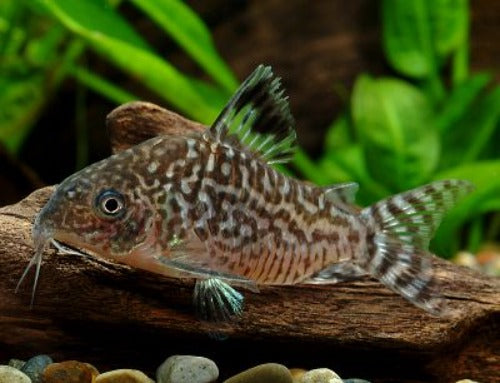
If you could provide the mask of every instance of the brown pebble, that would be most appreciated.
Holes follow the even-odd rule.
[[[60,363],[53,363],[47,366],[43,373],[43,383],[93,383],[96,377],[99,373],[95,367],[89,364],[76,361],[65,361]]]
[[[265,364],[262,364],[244,371],[224,381],[224,383],[293,383],[293,379],[289,369],[280,364],[272,363]]]
[[[128,369],[119,369],[115,370],[109,371],[100,375],[96,378],[95,383],[154,383],[154,381],[152,380],[142,372],[138,370]]]

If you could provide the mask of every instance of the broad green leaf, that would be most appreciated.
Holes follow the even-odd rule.
[[[383,44],[387,59],[394,68],[405,75],[417,78],[429,77],[433,73],[437,73],[437,68],[432,41],[432,30],[429,18],[429,12],[427,0],[383,0],[382,5]]]
[[[381,182],[393,192],[397,192],[414,187],[428,180],[435,168],[439,157],[440,147],[437,133],[432,125],[432,109],[427,99],[419,89],[408,83],[400,80],[391,78],[373,79],[364,75],[359,77],[355,84],[353,93],[351,106],[353,122],[363,148],[367,168],[372,178]]]
[[[453,246],[459,230],[465,222],[484,213],[492,211],[500,211],[500,160],[496,160],[475,162],[464,165],[439,173],[434,176],[434,180],[445,179],[462,179],[471,181],[475,186],[475,190],[468,196],[459,202],[445,217],[433,241],[433,249],[441,255],[450,256],[459,249]]]
[[[450,53],[466,44],[468,29],[468,13],[467,0],[384,0],[382,5],[383,23],[383,43],[388,60],[395,69],[408,76],[419,78],[431,77],[435,75]]]
[[[381,185],[371,177],[367,170],[366,164],[362,147],[358,144],[354,144],[329,153],[321,159],[320,164],[322,171],[329,179],[328,184],[353,181],[360,183],[360,188],[357,194],[356,200],[358,204],[366,206],[391,194],[383,185]]]
[[[340,148],[350,145],[354,143],[353,131],[349,117],[348,113],[344,113],[340,116],[331,124],[326,133],[324,149],[326,152],[335,151]]]
[[[108,34],[98,29],[87,29],[85,23],[80,23],[81,15],[65,12],[76,8],[65,6],[65,8],[59,7],[58,3],[48,0],[41,0],[46,7],[51,13],[56,18],[71,31],[82,38],[88,43],[91,48],[126,72],[137,78],[143,84],[151,89],[188,115],[203,123],[211,123],[223,105],[217,104],[213,100],[204,98],[200,91],[199,82],[192,80],[180,72],[167,62],[149,50]],[[64,3],[69,3],[77,0],[65,0]],[[203,89],[206,93],[207,84]],[[94,23],[94,27],[101,27]],[[213,93],[217,92],[214,88]]]
[[[434,48],[438,56],[445,57],[460,46],[466,43],[468,28],[468,0],[427,0],[433,37]]]
[[[444,169],[450,166],[471,162],[480,158],[494,136],[495,132],[499,127],[500,117],[500,86],[498,86],[471,105],[466,114],[455,126],[442,136],[442,142],[443,152],[440,161],[440,168]]]
[[[141,9],[170,35],[195,61],[222,86],[231,93],[238,85],[237,81],[229,68],[219,55],[215,47],[208,29],[198,15],[189,8],[183,1],[177,0],[131,0],[137,7]]]

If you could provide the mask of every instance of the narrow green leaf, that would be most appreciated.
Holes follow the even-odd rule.
[[[472,220],[469,231],[467,241],[467,248],[469,252],[476,253],[480,246],[483,241],[484,235],[484,223],[482,217],[478,216]]]
[[[432,109],[426,97],[419,89],[408,83],[400,80],[391,78],[373,79],[363,74],[355,83],[351,104],[353,122],[363,148],[367,168],[372,178],[378,180],[393,192],[397,192],[411,188],[423,183],[428,180],[435,168],[439,157],[440,148],[437,134],[432,123]]]
[[[447,132],[442,137],[443,152],[440,161],[440,168],[444,169],[453,165],[462,164],[473,161],[482,157],[483,152],[485,153],[499,125],[500,117],[500,86],[496,86],[492,91],[478,99],[469,108],[464,117]]]
[[[468,28],[469,24],[467,22],[467,31],[464,38],[463,42],[458,46],[452,54],[451,74],[451,78],[453,87],[457,86],[467,79],[469,74],[469,43]]]
[[[443,135],[448,133],[448,131],[454,128],[456,124],[465,114],[475,99],[491,80],[491,75],[487,73],[479,73],[472,76],[462,83],[453,89],[445,103],[436,115],[435,126],[438,131]]]
[[[36,0],[41,2],[49,8],[53,10],[58,9],[58,13],[67,15],[66,22],[75,24],[80,28],[95,34],[104,34],[110,38],[126,42],[138,48],[149,50],[149,46],[143,39],[117,12],[106,0],[87,0],[83,1],[77,0]]]
[[[499,127],[500,117],[500,86],[498,86],[483,98],[480,106],[475,111],[473,119],[475,123],[475,134],[471,136],[471,140],[467,146],[461,161],[463,163],[470,162],[479,158],[483,150],[489,142],[495,131]]]
[[[124,71],[130,74],[189,116],[194,118],[203,123],[211,123],[223,105],[215,104],[222,96],[215,100],[204,98],[200,90],[199,81],[194,81],[181,73],[167,62],[159,57],[148,49],[143,48],[124,40],[114,37],[95,29],[88,29],[80,21],[81,16],[65,12],[65,10],[74,9],[67,6],[64,9],[58,6],[58,3],[47,0],[41,0],[51,14],[70,30],[88,43],[90,47]],[[205,94],[208,85],[202,87]],[[68,3],[77,0],[64,0]],[[212,93],[217,93],[214,88]],[[100,27],[94,23],[94,27]]]
[[[0,110],[0,140],[11,153],[16,153],[24,141],[32,126],[44,101],[44,93],[43,88],[44,78],[43,73],[37,73],[23,79],[17,78],[0,78],[0,104],[2,107]]]
[[[70,68],[69,73],[77,79],[77,81],[113,102],[120,104],[126,103],[138,99],[138,98],[130,93],[87,69],[79,66]]]
[[[459,249],[453,247],[453,240],[458,234],[459,229],[469,220],[475,217],[490,211],[496,211],[500,210],[500,165],[500,160],[483,161],[471,163],[464,165],[439,173],[434,176],[434,180],[445,179],[462,179],[471,181],[475,185],[475,189],[471,194],[460,201],[445,217],[432,243],[435,251],[441,255],[450,256]]]
[[[293,160],[293,164],[298,171],[307,179],[318,185],[328,185],[331,181],[309,157],[301,148],[297,148]]]
[[[153,20],[161,27],[210,75],[222,86],[231,93],[239,84],[229,68],[219,55],[215,47],[208,29],[198,15],[189,8],[183,1],[175,0],[131,0],[137,7],[141,9]]]

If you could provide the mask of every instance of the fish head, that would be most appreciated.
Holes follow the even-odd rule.
[[[149,195],[146,184],[152,181],[153,175],[146,179],[137,171],[146,165],[141,162],[147,161],[132,151],[120,153],[100,162],[94,164],[72,175],[59,184],[52,196],[36,217],[32,232],[35,246],[53,239],[81,250],[86,253],[109,259],[115,259],[128,255],[135,249],[144,244],[154,236],[154,218],[158,215]]]
[[[160,236],[162,225],[168,217],[166,206],[167,192],[163,187],[159,175],[164,174],[167,168],[183,154],[180,148],[185,147],[184,138],[177,138],[170,136],[163,136],[153,138],[85,168],[71,175],[58,185],[48,201],[36,216],[32,231],[35,253],[18,282],[16,293],[32,266],[36,266],[36,270],[32,293],[33,302],[44,250],[52,240],[58,249],[66,252],[84,254],[106,259],[153,271],[157,270],[157,262],[153,262],[153,258],[165,250],[165,244],[160,241],[169,235]]]

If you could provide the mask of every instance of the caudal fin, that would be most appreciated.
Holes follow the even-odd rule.
[[[417,306],[435,315],[443,314],[444,304],[432,268],[431,259],[426,251],[429,242],[447,210],[454,205],[458,199],[472,190],[472,185],[468,181],[454,180],[446,180],[432,183],[397,195],[381,201],[363,210],[361,216],[373,231],[372,237],[368,244],[368,253],[366,259],[361,262],[361,266],[387,286],[407,299]]]

